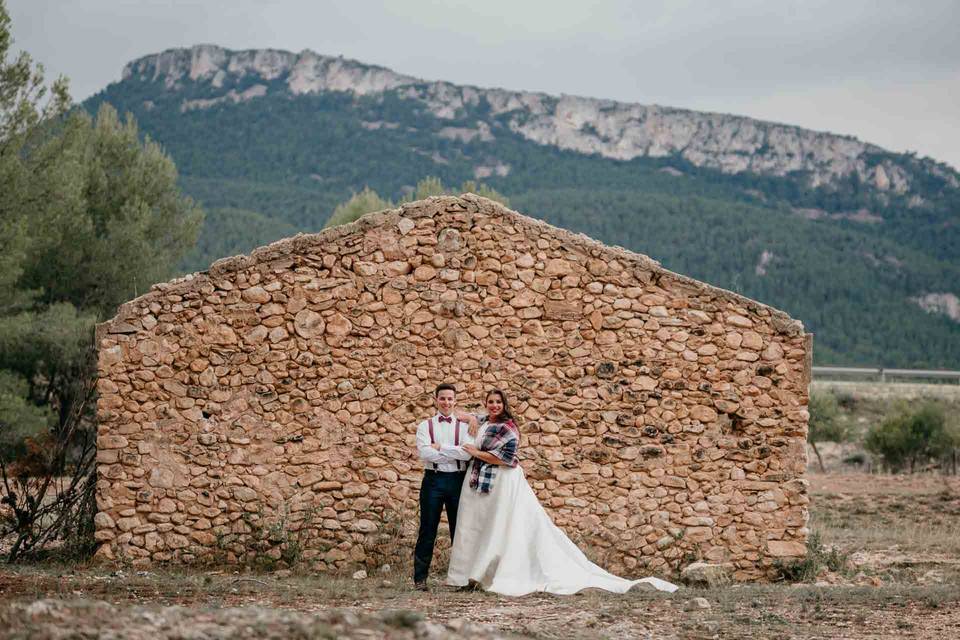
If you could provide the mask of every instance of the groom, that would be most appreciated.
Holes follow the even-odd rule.
[[[464,444],[474,444],[474,439],[469,433],[469,423],[460,420],[454,413],[456,402],[456,391],[453,385],[445,383],[437,386],[435,393],[436,414],[420,423],[417,429],[416,443],[420,459],[424,462],[425,469],[419,495],[420,513],[419,531],[414,553],[414,583],[417,590],[428,591],[427,580],[442,510],[446,508],[451,538],[454,536],[461,489],[471,455],[462,449]]]

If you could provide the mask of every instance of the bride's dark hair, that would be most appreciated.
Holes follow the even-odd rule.
[[[502,409],[500,415],[496,417],[503,422],[509,420],[517,422],[511,412],[507,397],[504,391],[498,388],[494,388],[489,390],[485,396],[485,402],[492,394],[497,394],[500,398],[502,402]],[[489,416],[489,419],[493,419],[495,416]]]

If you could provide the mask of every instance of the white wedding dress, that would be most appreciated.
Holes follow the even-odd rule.
[[[511,468],[499,466],[490,493],[481,494],[469,487],[470,472],[465,479],[459,504],[456,531],[449,564],[447,582],[452,586],[466,586],[472,579],[486,590],[509,596],[518,596],[534,592],[548,592],[556,594],[572,594],[587,588],[597,588],[623,594],[636,585],[646,583],[661,591],[674,592],[677,586],[663,580],[651,577],[638,580],[629,580],[613,575],[591,562],[573,542],[551,520],[527,482],[522,467]]]

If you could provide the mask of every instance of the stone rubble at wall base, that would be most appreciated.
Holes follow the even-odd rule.
[[[97,556],[145,565],[160,562],[308,562],[320,569],[343,570],[408,559],[416,529],[420,466],[414,448],[415,424],[432,411],[435,384],[456,381],[461,404],[479,405],[486,388],[504,386],[521,421],[523,466],[536,492],[557,523],[593,558],[616,573],[673,575],[694,560],[723,564],[737,581],[772,577],[776,563],[804,556],[807,536],[806,430],[811,336],[781,311],[665,270],[649,258],[590,240],[517,214],[483,198],[467,195],[423,200],[318,234],[298,236],[213,265],[208,272],[155,286],[151,292],[121,307],[116,319],[99,326]]]

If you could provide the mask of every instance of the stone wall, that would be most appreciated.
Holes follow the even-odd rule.
[[[301,235],[213,265],[209,271],[155,287],[150,293],[122,306],[116,319],[99,326],[98,555],[146,564],[161,561],[305,560],[324,570],[376,564],[393,555],[409,561],[417,519],[417,490],[422,471],[414,450],[415,424],[432,411],[432,389],[441,381],[456,381],[461,404],[479,403],[486,388],[503,385],[521,419],[522,463],[535,490],[558,524],[595,559],[623,575],[668,574],[695,558],[728,564],[740,580],[768,575],[774,560],[804,555],[807,527],[805,460],[810,341],[801,324],[772,308],[670,272],[649,258],[607,246],[519,215],[489,200],[467,195],[423,200],[315,235]]]

